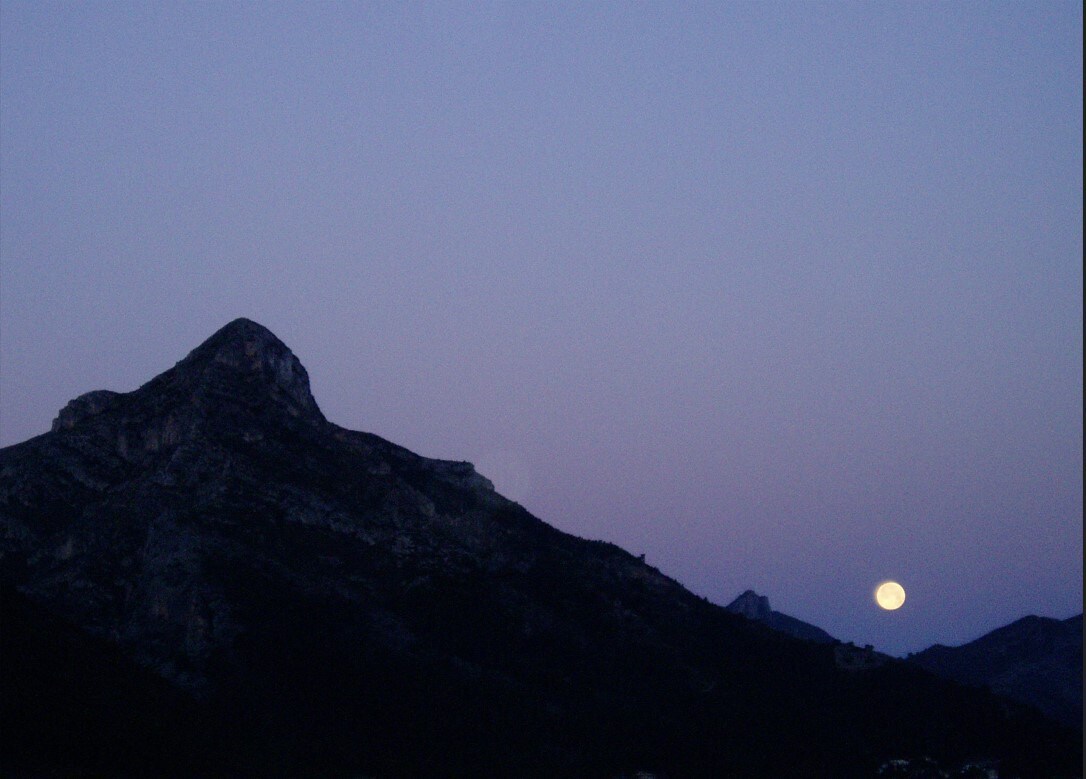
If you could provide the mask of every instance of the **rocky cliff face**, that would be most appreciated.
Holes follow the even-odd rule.
[[[20,589],[95,634],[113,639],[170,680],[196,690],[208,685],[210,663],[235,661],[234,642],[242,632],[231,588],[240,572],[274,571],[303,588],[330,587],[344,561],[369,555],[379,547],[400,569],[446,540],[439,554],[457,557],[460,564],[492,564],[501,533],[489,534],[480,527],[488,510],[510,507],[469,464],[424,459],[378,438],[337,428],[325,420],[310,393],[306,371],[291,351],[266,329],[246,319],[225,326],[170,370],[132,393],[90,392],[70,402],[55,419],[52,433],[6,451],[2,466],[0,546],[6,568],[18,573]],[[355,569],[354,578],[334,583],[347,597],[359,599],[369,583]],[[283,546],[290,535],[299,535],[300,548]],[[311,554],[304,544],[319,544],[322,554]],[[454,526],[470,532],[451,534]]]
[[[51,432],[0,451],[0,569],[5,600],[0,705],[3,760],[7,773],[165,775],[616,775],[646,770],[685,776],[864,775],[894,750],[1002,755],[1027,766],[1079,755],[1072,737],[975,692],[951,690],[924,672],[896,663],[863,675],[840,673],[830,648],[789,639],[705,602],[622,549],[561,534],[500,495],[467,463],[427,459],[371,434],[345,430],[325,420],[310,392],[304,367],[279,339],[255,322],[237,319],[172,368],[131,393],[89,392],[62,408]]]

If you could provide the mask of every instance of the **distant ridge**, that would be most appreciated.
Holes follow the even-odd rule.
[[[911,662],[939,675],[965,684],[989,687],[992,691],[1034,706],[1056,720],[1073,727],[1081,727],[1083,714],[1083,614],[1065,620],[1028,616],[992,631],[973,641],[958,647],[935,645],[909,657]]]
[[[747,590],[726,606],[727,610],[764,624],[773,629],[799,638],[820,643],[836,643],[836,639],[821,628],[785,614],[772,610],[767,597],[759,595],[752,590]]]

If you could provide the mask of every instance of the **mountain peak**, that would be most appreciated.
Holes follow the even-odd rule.
[[[245,317],[238,317],[226,324],[213,334],[207,340],[218,337],[225,338],[239,338],[243,339],[247,337],[258,336],[272,339],[281,344],[279,340],[272,331],[260,323]]]
[[[762,623],[775,630],[789,634],[802,639],[823,643],[831,643],[835,641],[833,637],[820,628],[788,615],[772,610],[767,597],[759,595],[752,590],[746,590],[726,607],[728,611]]]
[[[172,372],[182,377],[230,394],[241,385],[257,385],[283,403],[291,415],[323,418],[311,393],[307,371],[289,348],[273,333],[261,324],[246,318],[237,318],[218,330],[175,366]]]
[[[989,686],[992,691],[1034,706],[1058,721],[1075,728],[1082,722],[1083,709],[1082,688],[1082,657],[1083,645],[1081,616],[1065,620],[1029,615],[994,630],[968,643],[953,647],[937,644],[911,656],[912,662],[938,675],[966,684]]]
[[[262,359],[273,358],[294,357],[291,351],[271,330],[256,322],[246,318],[237,318],[220,328],[189,354],[182,363],[194,357],[208,355],[215,357],[221,352],[230,351],[236,354],[239,350],[245,352],[248,356]]]
[[[771,613],[770,605],[767,597],[759,595],[752,590],[746,590],[726,607],[728,611],[742,615],[752,620],[763,621],[768,618]]]
[[[311,422],[323,422],[324,418],[311,393],[307,371],[289,348],[266,327],[246,318],[238,318],[219,329],[174,366],[131,393],[118,393],[106,390],[88,392],[70,401],[58,414],[51,427],[54,432],[72,429],[92,419],[111,417],[116,424],[120,419],[146,429],[139,435],[158,439],[146,431],[176,425],[191,411],[201,414],[217,409],[241,409],[247,415],[257,409],[276,409],[290,417]]]

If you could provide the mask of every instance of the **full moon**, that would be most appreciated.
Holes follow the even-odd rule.
[[[905,601],[905,592],[902,586],[896,582],[892,581],[886,581],[879,585],[875,594],[875,598],[878,605],[885,610],[895,610],[901,607]]]

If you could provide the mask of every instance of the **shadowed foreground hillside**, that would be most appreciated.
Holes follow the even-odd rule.
[[[652,567],[614,546],[561,534],[500,495],[469,464],[425,459],[373,435],[345,430],[325,421],[310,393],[305,368],[275,336],[254,322],[237,319],[168,371],[132,393],[89,392],[64,407],[49,433],[0,451],[0,550],[3,556],[3,766],[7,775],[65,774],[331,776],[617,776],[641,770],[674,776],[869,776],[889,758],[930,756],[950,766],[977,758],[1001,760],[1004,772],[1037,777],[1079,774],[1081,736],[988,692],[958,686],[901,661],[861,670],[839,667],[833,647],[788,637],[699,599]]]

